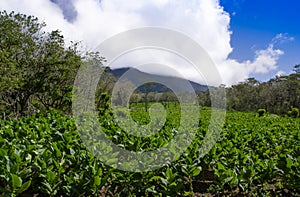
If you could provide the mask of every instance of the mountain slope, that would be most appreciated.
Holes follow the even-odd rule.
[[[202,85],[198,83],[188,80],[183,79],[178,77],[166,76],[152,74],[144,72],[141,71],[135,68],[130,68],[126,68],[110,69],[109,72],[110,72],[116,77],[119,79],[129,80],[130,81],[137,86],[139,86],[139,90],[141,92],[149,91],[152,92],[168,92],[172,91],[185,92],[190,90],[199,91],[205,91],[209,88],[208,87],[207,85]],[[156,82],[154,83],[149,83],[147,87],[145,89],[145,85],[141,87],[140,86],[148,81],[151,82]],[[188,88],[190,87],[191,89]]]

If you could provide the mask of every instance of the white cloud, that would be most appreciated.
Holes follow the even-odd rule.
[[[277,68],[276,66],[277,60],[278,60],[280,56],[284,54],[284,52],[278,49],[274,49],[272,44],[270,45],[269,45],[267,49],[263,50],[256,51],[256,53],[255,60],[248,65],[247,65],[250,70],[250,72],[255,73],[259,73],[263,74],[268,73],[268,72]]]
[[[278,44],[282,44],[287,42],[291,42],[295,40],[295,38],[290,36],[286,33],[281,33],[277,34],[272,40],[272,43],[273,45]]]
[[[280,70],[274,75],[277,76],[283,76],[287,74],[285,71]]]
[[[247,61],[241,62],[227,58],[232,51],[230,43],[231,33],[229,26],[230,24],[230,17],[219,4],[219,0],[126,0],[74,0],[69,2],[74,4],[77,15],[76,19],[71,23],[66,20],[61,9],[49,0],[10,0],[8,1],[0,1],[0,7],[9,11],[14,10],[18,12],[35,15],[47,23],[47,30],[60,29],[68,40],[82,40],[89,50],[95,47],[104,40],[116,34],[129,29],[150,26],[163,27],[179,31],[187,35],[199,43],[208,53],[217,66],[223,78],[224,83],[229,84],[233,84],[245,79],[251,74],[256,73],[266,73],[272,70],[276,69],[276,63],[278,59],[283,53],[272,46],[280,40],[292,39],[281,33],[275,38],[267,49],[258,50],[253,61]],[[172,65],[177,69],[185,76],[197,81],[202,81],[193,69],[189,69],[185,66],[176,65],[176,62],[167,56],[161,56],[161,62]]]
[[[250,74],[265,74],[273,70],[277,69],[277,61],[281,55],[283,55],[284,52],[278,49],[274,49],[273,45],[271,44],[265,49],[261,50],[257,50],[255,53],[255,57],[253,61],[248,60],[243,62],[239,62],[233,59],[227,59],[220,63],[221,66],[218,68],[220,69],[224,79],[225,79],[227,83],[225,84],[234,84],[240,81],[242,81],[248,78]]]
[[[62,10],[55,4],[53,3],[49,0],[32,0],[28,1],[24,0],[12,0],[8,1],[0,1],[0,7],[2,10],[13,11],[23,13],[29,15],[33,15],[37,17],[38,17],[41,22],[45,22],[47,25],[45,29],[46,31],[57,30],[57,29],[62,30],[63,34],[70,38],[73,38],[69,36],[73,34],[74,34],[75,28],[72,24],[68,23],[64,18]]]

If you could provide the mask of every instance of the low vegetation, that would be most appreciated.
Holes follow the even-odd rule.
[[[198,150],[201,146],[210,120],[210,108],[201,108],[200,123],[196,137],[184,154],[177,160],[157,170],[142,173],[126,172],[115,169],[105,165],[91,154],[82,143],[71,117],[63,115],[59,112],[55,111],[14,120],[0,122],[0,194],[6,196],[21,195],[60,195],[83,196],[91,195],[102,196],[128,195],[133,196],[187,196],[205,194],[225,194],[276,195],[300,195],[300,144],[300,119],[267,115],[259,118],[255,113],[231,112],[227,114],[226,122],[217,143],[208,154],[199,159]],[[123,144],[128,149],[141,151],[164,146],[172,137],[172,127],[178,125],[178,120],[169,114],[179,113],[177,105],[169,104],[169,113],[167,122],[159,135],[162,141],[157,141],[154,136],[150,136],[151,146],[145,139],[123,134],[116,136],[119,127],[108,114],[100,118],[102,124],[106,125],[105,131],[115,143]],[[132,117],[142,124],[147,123],[149,116],[145,116],[144,106],[140,105],[133,106]],[[140,146],[131,146],[134,144],[140,144]]]

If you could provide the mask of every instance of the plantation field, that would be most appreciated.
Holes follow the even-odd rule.
[[[175,196],[234,195],[269,196],[300,196],[300,118],[281,117],[270,114],[260,117],[255,113],[235,112],[227,112],[225,123],[216,144],[205,156],[201,157],[199,150],[204,141],[210,121],[211,108],[201,108],[195,137],[186,151],[175,161],[167,163],[161,168],[152,171],[142,172],[128,172],[119,170],[104,164],[101,160],[96,158],[84,145],[79,135],[72,117],[63,115],[57,111],[51,111],[30,117],[24,117],[17,120],[9,120],[0,122],[0,195],[7,196],[31,196],[35,194],[39,196]],[[171,139],[175,137],[180,124],[180,106],[175,103],[166,103],[166,119],[161,130],[153,135],[145,137],[139,137],[129,134],[118,126],[112,113],[107,111],[99,118],[105,134],[117,145],[131,151],[149,151],[166,146]],[[142,126],[150,122],[150,115],[145,112],[143,104],[131,104],[130,116]],[[121,117],[126,116],[127,111],[120,109],[118,113]],[[154,116],[160,117],[161,113],[149,112]],[[118,160],[121,156],[116,154],[114,160]]]

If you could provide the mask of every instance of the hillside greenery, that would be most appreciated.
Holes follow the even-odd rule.
[[[124,172],[108,166],[93,156],[83,144],[79,136],[72,118],[57,111],[53,111],[29,117],[24,117],[17,120],[9,120],[0,122],[0,194],[6,196],[38,194],[44,196],[56,196],[60,195],[77,196],[113,196],[117,195],[136,196],[188,196],[204,194],[233,195],[238,194],[247,195],[300,195],[300,144],[300,119],[288,117],[281,117],[269,114],[259,118],[257,113],[235,112],[229,112],[223,129],[220,134],[219,140],[208,154],[201,158],[199,156],[199,151],[210,120],[210,108],[200,108],[200,123],[196,136],[189,147],[179,159],[156,170],[142,173],[138,172]],[[159,135],[148,138],[136,138],[125,133],[116,135],[120,130],[118,126],[109,113],[99,119],[101,124],[105,126],[105,131],[114,143],[122,144],[126,149],[136,151],[145,151],[165,145],[174,134],[172,128],[177,125],[179,120],[169,115],[167,122]],[[138,120],[142,124],[147,123],[148,117],[144,110],[144,105],[133,106],[133,118]],[[177,104],[169,103],[169,113],[179,113]]]

